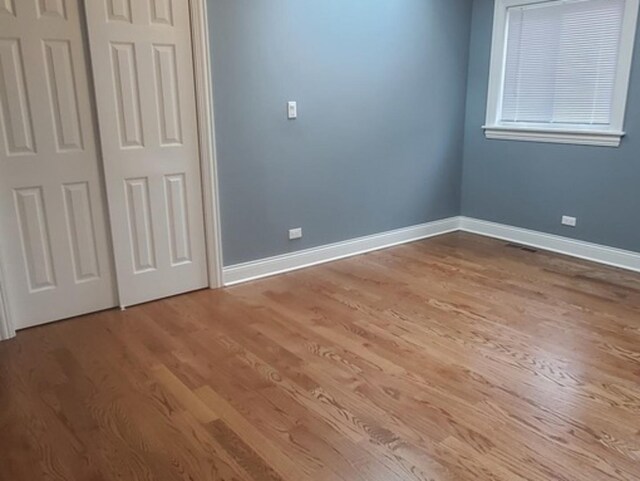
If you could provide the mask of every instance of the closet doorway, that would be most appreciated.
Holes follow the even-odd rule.
[[[218,287],[219,250],[217,238],[212,137],[208,135],[210,120],[209,102],[198,111],[196,99],[209,99],[208,92],[197,92],[196,85],[208,90],[206,51],[200,44],[198,62],[194,62],[193,38],[206,42],[206,25],[201,4],[196,5],[198,36],[192,28],[193,13],[188,0],[32,0],[26,1],[0,0],[0,131],[0,243],[5,279],[0,285],[9,304],[14,329],[23,328],[117,306],[124,307],[210,286]],[[201,164],[206,163],[204,188]]]

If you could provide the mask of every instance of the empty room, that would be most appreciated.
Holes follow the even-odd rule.
[[[639,0],[0,0],[0,481],[640,481],[640,67]]]

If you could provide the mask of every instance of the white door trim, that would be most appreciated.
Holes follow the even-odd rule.
[[[198,132],[201,169],[206,244],[208,265],[209,285],[212,289],[223,287],[223,274],[222,245],[220,233],[220,219],[215,131],[215,123],[213,105],[213,86],[209,44],[209,35],[206,0],[190,0],[190,7],[192,40]]]
[[[15,329],[13,326],[13,322],[6,292],[4,288],[6,285],[6,278],[2,261],[2,252],[0,252],[0,341],[9,339],[15,337]]]

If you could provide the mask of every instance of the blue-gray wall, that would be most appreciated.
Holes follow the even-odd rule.
[[[229,265],[457,215],[460,210],[460,185],[471,8],[471,0],[209,0],[224,261]],[[300,116],[295,122],[286,120],[286,101],[297,100]],[[290,243],[286,233],[293,227],[303,227],[304,239]]]
[[[640,41],[636,40],[636,46],[625,128],[627,134],[620,148],[609,148],[508,141],[486,140],[481,128],[485,119],[493,14],[493,0],[474,0],[473,10],[466,117],[462,213],[468,216],[565,236],[640,252]],[[563,214],[578,216],[578,228],[562,227],[560,221]]]

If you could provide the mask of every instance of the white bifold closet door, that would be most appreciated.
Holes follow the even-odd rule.
[[[77,0],[0,0],[0,241],[7,278],[5,285],[14,315],[15,328],[24,328],[117,305],[100,172],[82,32]]]
[[[208,286],[198,140],[188,0],[87,0],[85,4],[94,78],[115,259],[121,305],[127,306]]]

